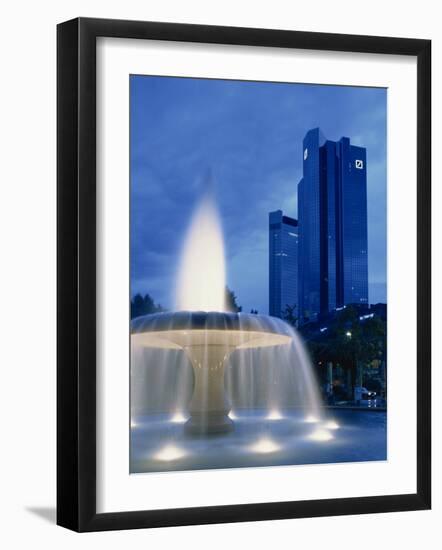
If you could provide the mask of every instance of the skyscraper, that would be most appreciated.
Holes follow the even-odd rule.
[[[337,142],[325,140],[318,127],[307,132],[303,142],[303,177],[298,185],[299,255],[298,283],[300,319],[304,321],[317,319],[319,314],[350,303],[368,304],[367,223],[367,209],[366,148],[351,145],[348,137],[343,137]]]
[[[284,215],[280,209],[269,213],[269,315],[277,317],[282,317],[287,306],[295,307],[295,315],[297,315],[298,289],[298,224],[297,220]]]

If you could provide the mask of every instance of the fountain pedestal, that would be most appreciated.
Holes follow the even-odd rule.
[[[202,346],[186,346],[184,350],[192,363],[194,375],[194,388],[192,398],[189,406],[190,418],[185,426],[186,432],[197,435],[201,433],[223,433],[233,430],[233,422],[228,416],[231,406],[224,388],[224,371],[230,355],[234,348],[227,348],[223,345],[214,343]],[[210,334],[207,339],[211,341]]]

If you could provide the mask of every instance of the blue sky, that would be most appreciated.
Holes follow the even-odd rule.
[[[282,209],[286,215],[297,217],[297,185],[302,176],[302,140],[307,130],[319,126],[327,139],[336,140],[343,136],[349,137],[352,144],[367,147],[369,299],[372,303],[386,300],[386,89],[142,76],[130,76],[131,165],[131,293],[148,293],[165,307],[173,309],[173,294],[179,250],[194,209],[205,188],[210,172],[214,181],[214,191],[223,222],[227,260],[227,283],[235,292],[244,311],[257,308],[260,313],[268,313],[268,211]]]

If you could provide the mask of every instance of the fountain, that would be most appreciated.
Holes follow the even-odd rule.
[[[289,345],[292,340],[287,325],[278,319],[273,319],[263,316],[224,312],[184,312],[154,314],[135,319],[132,324],[132,345],[140,347],[183,350],[192,364],[194,375],[194,388],[189,410],[191,416],[186,425],[188,432],[218,433],[228,431],[233,428],[233,420],[229,417],[230,405],[225,391],[224,378],[225,368],[233,351],[244,349]]]
[[[219,216],[211,196],[206,196],[199,205],[185,240],[177,281],[176,311],[147,315],[134,319],[131,324],[131,342],[133,353],[141,349],[163,350],[167,359],[167,351],[173,350],[185,355],[193,370],[193,389],[186,413],[190,415],[185,425],[186,433],[203,435],[225,433],[233,430],[234,422],[225,382],[225,371],[234,358],[240,363],[248,358],[252,363],[253,371],[263,364],[272,372],[286,368],[287,380],[282,385],[282,391],[287,388],[289,378],[295,377],[298,402],[306,412],[306,417],[320,419],[319,399],[309,362],[300,339],[295,330],[280,319],[262,315],[231,312],[225,311],[225,268],[223,235]],[[276,421],[282,418],[277,400],[273,397],[267,420]],[[248,390],[252,385],[251,380],[243,379],[239,385],[239,392]],[[256,350],[266,350],[270,352],[260,358],[256,358]],[[176,419],[185,418],[180,410]],[[247,368],[238,370],[245,373]],[[257,404],[252,402],[252,408]]]

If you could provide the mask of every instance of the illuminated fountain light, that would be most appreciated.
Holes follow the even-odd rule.
[[[187,417],[180,411],[178,411],[172,416],[171,421],[171,422],[178,423],[183,423],[187,421]]]
[[[322,429],[316,429],[309,437],[309,439],[316,441],[324,442],[325,441],[329,441],[334,438],[333,437],[331,433],[326,430]]]
[[[156,453],[153,458],[160,461],[172,461],[177,460],[185,456],[186,454],[184,450],[173,444],[168,444]]]
[[[238,418],[238,416],[232,411],[230,411],[228,415],[228,417],[232,420],[237,420]]]
[[[266,418],[269,420],[280,420],[284,418],[280,411],[276,409],[271,409],[273,410],[270,410]]]
[[[250,446],[250,450],[256,453],[272,453],[278,451],[281,447],[271,439],[266,437],[259,440],[255,443]]]
[[[305,418],[305,422],[310,423],[315,423],[319,422],[319,418],[317,416],[313,415],[309,415]]]
[[[131,428],[135,428],[139,425],[138,424],[135,420],[131,420]]]
[[[326,422],[325,421],[324,427],[328,429],[335,430],[339,429],[339,424],[337,424],[334,420],[330,420]]]

